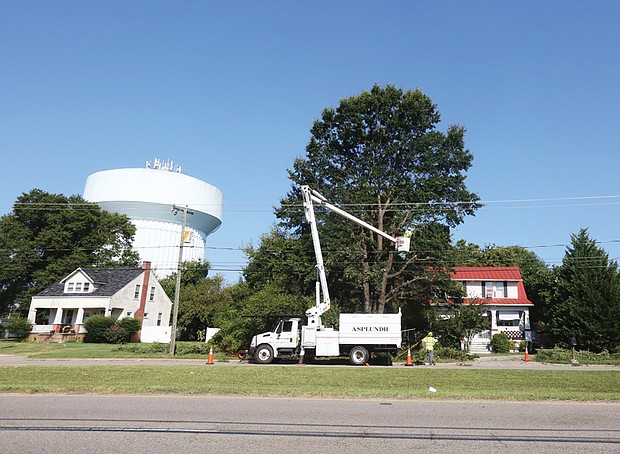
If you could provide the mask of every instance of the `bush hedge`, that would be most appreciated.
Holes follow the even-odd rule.
[[[18,319],[13,319],[8,322],[5,327],[7,331],[19,341],[26,339],[31,331],[32,325],[28,319],[24,318],[16,318]]]
[[[478,355],[473,355],[462,350],[450,347],[445,347],[437,345],[434,350],[434,360],[438,362],[468,361],[470,361],[478,357]],[[412,361],[415,363],[424,363],[428,362],[428,355],[424,349],[418,349],[411,352],[412,356]],[[406,358],[406,350],[405,350],[398,356],[401,358]]]
[[[499,333],[492,336],[491,342],[491,348],[494,353],[509,353],[514,347],[514,345],[507,335],[504,333]]]
[[[575,358],[578,363],[605,364],[616,364],[620,363],[620,354],[616,353],[609,353],[607,350],[600,353],[595,353],[588,351],[575,351]],[[536,361],[554,363],[568,363],[572,362],[573,356],[572,350],[559,348],[555,348],[551,349],[537,349],[535,357]]]
[[[111,318],[100,315],[90,316],[83,324],[87,332],[84,338],[84,342],[91,343],[103,343],[120,344],[129,342],[132,336],[138,332],[141,326],[140,320],[131,318],[124,318],[116,321]]]

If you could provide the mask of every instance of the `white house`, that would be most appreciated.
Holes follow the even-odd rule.
[[[103,315],[118,319],[126,317],[136,318],[142,320],[142,327],[138,339],[143,342],[170,342],[171,327],[169,323],[172,304],[151,269],[150,262],[143,262],[143,268],[78,268],[59,282],[44,290],[32,298],[28,318],[33,325],[31,336],[39,340],[53,340],[60,341],[81,338],[86,332],[83,326],[85,320],[92,315]],[[46,324],[35,324],[42,319],[46,319]]]
[[[489,318],[488,329],[477,334],[474,338],[470,347],[471,353],[490,353],[490,340],[494,334],[504,333],[516,344],[523,340],[531,340],[531,331],[529,309],[534,305],[527,297],[518,267],[457,267],[452,274],[452,279],[462,283],[466,296],[464,300],[464,304],[483,302],[487,310],[486,316]]]

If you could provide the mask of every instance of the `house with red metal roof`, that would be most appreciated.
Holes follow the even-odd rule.
[[[491,337],[499,333],[505,333],[517,345],[524,340],[531,340],[531,331],[529,309],[534,305],[527,297],[520,272],[518,267],[457,267],[451,274],[453,280],[461,283],[465,292],[464,304],[484,303],[488,320],[488,329],[477,334],[472,341],[470,348],[471,353],[489,353]]]

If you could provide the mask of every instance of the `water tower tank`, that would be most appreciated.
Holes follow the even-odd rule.
[[[179,167],[173,167],[172,163],[155,160],[153,166],[148,162],[146,168],[129,168],[103,171],[92,174],[87,179],[83,196],[86,200],[97,203],[101,208],[111,212],[127,215],[136,227],[133,249],[139,253],[141,260],[150,261],[158,277],[164,277],[176,271],[178,263],[179,245],[183,219],[183,208],[187,206],[194,214],[188,214],[186,228],[189,233],[184,244],[183,261],[201,260],[205,259],[205,247],[206,237],[220,227],[222,216],[223,194],[219,189],[205,182],[181,173]],[[181,211],[173,212],[172,206],[178,207]]]

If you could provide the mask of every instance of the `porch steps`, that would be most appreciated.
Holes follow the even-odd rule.
[[[490,354],[491,352],[489,346],[490,344],[489,339],[474,338],[471,343],[470,348],[470,354]]]

